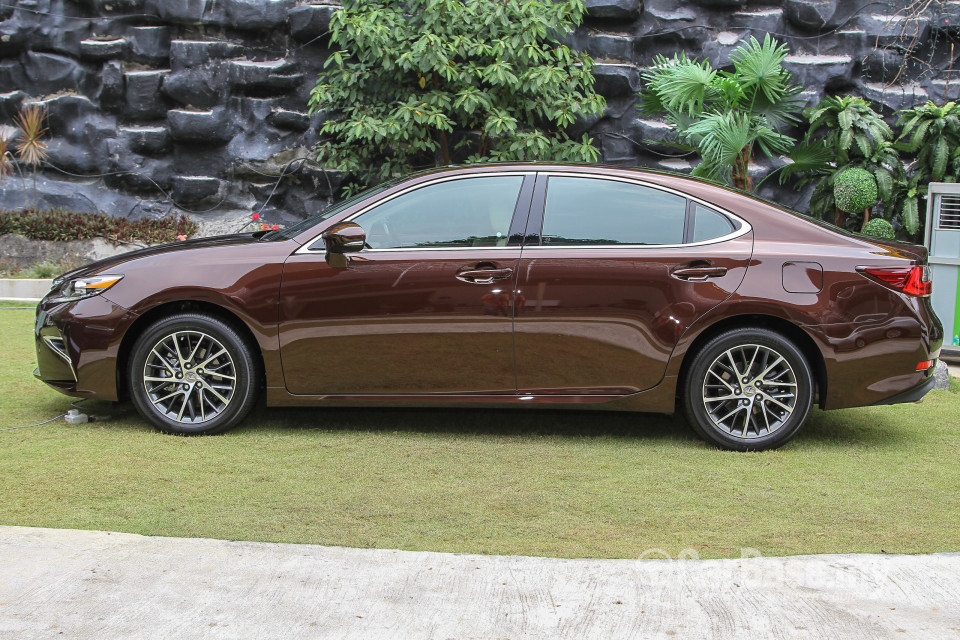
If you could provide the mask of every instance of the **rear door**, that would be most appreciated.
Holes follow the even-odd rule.
[[[532,208],[528,236],[519,265],[515,329],[518,387],[520,394],[588,394],[621,395],[651,388],[663,378],[667,361],[680,336],[692,322],[731,294],[743,279],[752,251],[752,232],[745,221],[667,189],[631,180],[559,173],[539,175]]]

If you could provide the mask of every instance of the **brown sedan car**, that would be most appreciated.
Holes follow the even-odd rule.
[[[92,264],[60,277],[37,309],[38,378],[69,395],[115,401],[129,396],[141,414],[162,431],[180,434],[217,433],[236,425],[247,415],[264,387],[267,405],[419,405],[581,407],[671,413],[679,407],[699,435],[722,447],[745,450],[778,447],[796,434],[814,402],[825,409],[917,401],[931,388],[943,330],[932,310],[925,248],[850,234],[735,191],[679,175],[579,165],[483,165],[427,172],[379,186],[285,230],[202,239],[141,250]]]

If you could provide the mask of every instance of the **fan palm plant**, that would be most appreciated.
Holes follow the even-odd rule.
[[[698,151],[702,159],[693,174],[731,183],[736,187],[749,191],[754,189],[748,167],[756,149],[770,157],[784,154],[794,147],[795,139],[782,132],[783,127],[796,122],[800,101],[796,99],[802,88],[792,82],[792,75],[782,66],[789,50],[767,34],[762,43],[753,37],[730,53],[734,71],[718,71],[707,62],[688,59],[684,53],[668,58],[658,55],[643,76],[646,85],[640,95],[640,112],[648,116],[663,116],[673,126],[682,147]]]
[[[33,209],[37,208],[37,196],[36,181],[38,168],[48,156],[47,145],[42,139],[47,131],[45,124],[47,116],[46,110],[40,105],[34,104],[22,108],[15,118],[15,123],[19,129],[20,138],[15,147],[19,159],[32,168],[33,178]]]

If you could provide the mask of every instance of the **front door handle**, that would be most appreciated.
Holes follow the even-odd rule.
[[[456,275],[457,279],[476,284],[489,284],[496,280],[508,278],[513,274],[513,268],[489,268],[487,269],[466,269],[458,271]]]
[[[679,279],[690,281],[705,281],[709,278],[714,277],[723,277],[728,271],[726,267],[710,266],[703,267],[692,267],[678,268],[671,271],[671,275]]]

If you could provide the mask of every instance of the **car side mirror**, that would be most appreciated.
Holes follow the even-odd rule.
[[[364,230],[358,224],[351,222],[345,222],[336,225],[323,233],[321,237],[326,249],[326,259],[329,265],[335,268],[346,268],[349,262],[347,254],[361,251],[365,247],[366,235]]]

